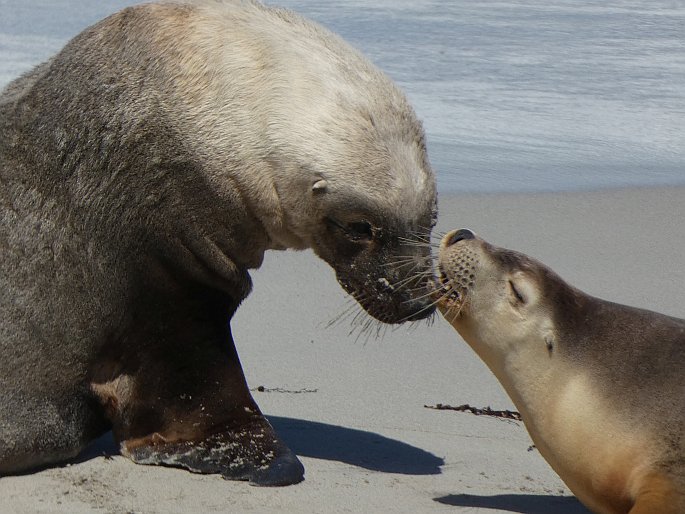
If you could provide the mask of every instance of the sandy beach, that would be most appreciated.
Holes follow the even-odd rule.
[[[188,512],[327,513],[348,512],[580,514],[587,513],[537,452],[520,422],[424,407],[439,404],[514,409],[512,404],[490,372],[444,320],[438,317],[432,322],[377,330],[375,323],[363,332],[364,320],[353,325],[356,307],[331,326],[327,325],[353,305],[335,281],[332,271],[309,252],[271,252],[262,268],[253,272],[254,290],[234,319],[234,334],[248,382],[259,405],[307,468],[305,482],[286,488],[259,488],[175,469],[136,465],[120,455],[110,436],[105,436],[71,464],[21,476],[0,478],[0,512],[17,513],[175,513]],[[685,318],[685,228],[685,188],[544,194],[441,196],[437,235],[452,228],[469,227],[493,243],[528,253],[549,265],[569,282],[592,295]]]

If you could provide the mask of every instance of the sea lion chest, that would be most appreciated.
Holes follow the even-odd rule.
[[[578,498],[597,512],[610,514],[624,512],[630,508],[634,484],[646,473],[650,463],[650,439],[643,429],[620,418],[602,390],[602,385],[581,369],[567,362],[547,362],[545,367],[533,358],[523,361],[515,359],[497,373],[507,375],[500,379],[520,411],[526,427],[536,447]],[[617,505],[623,506],[620,511],[615,509]]]

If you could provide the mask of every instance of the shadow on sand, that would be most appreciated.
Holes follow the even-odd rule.
[[[95,440],[87,447],[73,460],[69,463],[77,463],[84,462],[97,457],[108,457],[120,454],[119,447],[115,441],[112,432],[110,431]]]
[[[282,417],[268,416],[270,422],[289,447],[298,455],[320,459],[338,461],[375,471],[411,475],[420,475],[441,474],[440,468],[444,463],[443,459],[417,447],[375,433],[333,425],[303,420]]]
[[[444,460],[426,451],[403,442],[391,439],[375,433],[333,425],[304,420],[282,417],[268,416],[269,421],[288,446],[298,455],[320,459],[338,461],[367,469],[381,472],[414,475],[440,474]],[[83,462],[94,458],[119,454],[119,449],[113,438],[112,433],[108,432],[89,445],[73,462]]]
[[[439,503],[454,506],[498,510],[521,514],[591,514],[575,497],[531,494],[507,494],[487,496],[461,494],[457,495],[450,495],[433,499]]]

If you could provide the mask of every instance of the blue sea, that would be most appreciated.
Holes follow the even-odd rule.
[[[636,186],[685,185],[685,1],[644,0],[600,1],[568,0],[531,1],[449,0],[283,0],[274,2],[297,11],[334,30],[366,54],[406,91],[427,131],[431,161],[437,173],[440,192],[505,192],[582,190]],[[93,22],[133,2],[124,0],[0,0],[0,86],[58,51],[68,39]]]

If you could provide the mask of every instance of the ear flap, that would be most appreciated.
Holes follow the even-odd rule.
[[[322,193],[326,191],[328,185],[326,180],[325,179],[321,179],[314,183],[312,187],[312,191],[315,193]]]

